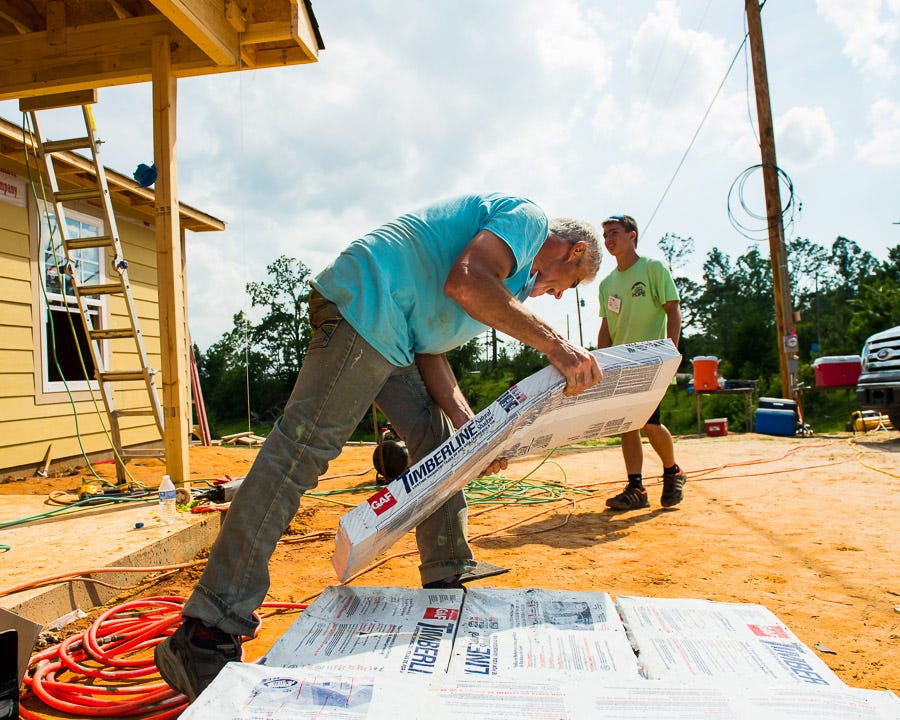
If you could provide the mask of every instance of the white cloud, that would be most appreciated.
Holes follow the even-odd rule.
[[[585,76],[591,89],[598,90],[608,81],[612,68],[612,61],[607,47],[594,28],[604,26],[603,17],[595,12],[588,22],[579,3],[572,0],[555,0],[550,13],[546,3],[532,3],[529,14],[534,25],[538,54],[542,64],[554,72],[569,75]]]
[[[812,107],[798,106],[790,109],[775,121],[776,137],[776,146],[780,165],[794,169],[802,169],[811,167],[834,154],[836,142],[834,133],[825,110],[821,106]]]
[[[672,0],[659,0],[654,11],[647,16],[634,34],[627,64],[632,71],[635,95],[644,95],[649,105],[668,107],[707,105],[720,81],[732,54],[724,40],[711,34],[685,28],[681,23],[679,5]]]
[[[875,102],[871,107],[869,113],[869,124],[871,131],[871,135],[868,141],[857,145],[856,156],[860,159],[875,165],[885,166],[900,165],[900,103],[887,99],[882,99]]]
[[[601,174],[597,184],[598,194],[605,199],[605,205],[611,207],[622,202],[632,194],[639,190],[646,181],[641,166],[625,161],[602,168]],[[628,212],[624,210],[614,212]]]
[[[724,77],[734,51],[722,37],[682,27],[679,5],[671,0],[659,0],[634,33],[626,65],[631,71],[628,80],[630,90],[625,100],[614,92],[600,99],[594,117],[594,127],[601,137],[620,140],[629,151],[643,157],[678,156],[687,148]],[[752,136],[748,131],[743,90],[731,93],[725,90],[718,96],[702,129],[696,152],[729,156],[739,155],[752,148]]]
[[[893,49],[900,33],[900,2],[894,0],[884,3],[880,0],[817,0],[817,13],[844,35],[845,42],[842,52],[865,73],[884,79],[892,78],[897,68]]]
[[[752,85],[740,56],[673,185],[666,189],[744,34],[743,6],[706,0],[640,0],[628,3],[601,3],[594,0],[330,0],[315,7],[327,48],[314,64],[179,80],[178,183],[181,200],[228,222],[227,232],[190,234],[188,243],[191,327],[202,347],[230,328],[232,314],[244,307],[243,284],[265,278],[265,266],[281,254],[300,259],[317,273],[352,239],[420,203],[462,191],[499,190],[527,194],[553,214],[598,221],[611,212],[630,212],[650,231],[642,245],[649,254],[664,231],[696,238],[697,263],[711,246],[742,252],[745,240],[728,223],[726,193],[741,169],[759,162]],[[815,165],[814,173],[796,175],[804,196],[803,234],[826,238],[851,229],[880,257],[886,244],[878,233],[846,215],[844,197],[859,186],[830,175],[867,162],[872,173],[900,162],[897,80],[881,81],[898,63],[900,0],[821,2],[815,3],[767,3],[764,20],[777,108],[776,137],[780,162],[792,173],[798,164]],[[150,84],[138,86],[102,89],[95,114],[105,140],[104,163],[126,174],[153,156]],[[888,181],[865,190],[871,218],[893,217],[897,201]],[[534,304],[559,329],[576,328],[574,298]],[[586,290],[585,334],[593,342],[598,324],[593,291]],[[17,120],[15,102],[0,103],[0,114]],[[879,82],[852,82],[853,74],[863,72]]]

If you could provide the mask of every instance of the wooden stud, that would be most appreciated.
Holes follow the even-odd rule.
[[[225,15],[226,19],[229,23],[237,32],[242,33],[247,30],[248,22],[248,18],[244,8],[241,7],[236,0],[225,0]]]
[[[66,23],[65,2],[62,0],[48,0],[46,6],[47,39],[50,46],[63,45],[66,41]]]
[[[154,156],[158,174],[155,186],[156,208],[157,266],[159,303],[164,427],[163,437],[167,471],[175,483],[189,479],[189,378],[187,334],[183,300],[185,295],[177,194],[176,137],[177,81],[172,73],[169,36],[154,37],[152,62],[153,68]]]
[[[96,104],[98,97],[97,88],[25,98],[19,99],[19,112],[27,112],[90,104]]]

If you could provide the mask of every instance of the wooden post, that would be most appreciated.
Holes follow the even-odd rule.
[[[190,432],[188,387],[189,375],[182,250],[177,192],[176,141],[177,82],[171,71],[169,36],[156,36],[153,41],[152,56],[153,111],[154,123],[154,154],[158,175],[155,186],[157,258],[164,423],[163,439],[166,456],[166,470],[176,484],[189,479],[188,445]]]
[[[766,63],[759,4],[757,0],[745,0],[758,115],[761,155],[772,269],[779,356],[783,397],[788,398],[793,396],[798,385],[796,355],[798,343],[794,322],[782,218],[782,211]]]

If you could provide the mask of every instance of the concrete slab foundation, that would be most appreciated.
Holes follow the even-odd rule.
[[[144,500],[63,512],[0,530],[0,544],[10,548],[0,553],[0,593],[40,579],[83,570],[87,580],[72,580],[0,595],[0,605],[32,621],[46,625],[76,609],[86,610],[103,603],[118,594],[120,590],[89,581],[94,579],[120,587],[132,586],[151,572],[86,572],[107,567],[153,567],[190,561],[202,550],[211,545],[220,528],[221,513],[190,514],[179,512],[176,524],[166,525],[161,522],[155,497]],[[0,499],[0,523],[44,514],[61,506],[49,504],[43,495],[2,495]]]

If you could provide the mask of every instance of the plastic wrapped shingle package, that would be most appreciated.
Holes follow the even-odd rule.
[[[588,439],[614,435],[642,427],[662,399],[682,359],[673,344],[668,339],[616,346],[593,351],[603,372],[603,379],[595,386],[576,396],[565,397],[563,376],[553,367],[547,367],[516,383],[437,448],[340,519],[332,562],[340,581],[346,581],[432,513],[499,456],[511,460],[544,453],[561,446]]]

